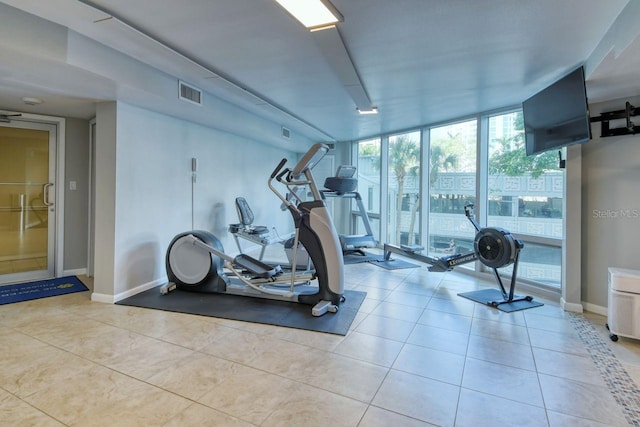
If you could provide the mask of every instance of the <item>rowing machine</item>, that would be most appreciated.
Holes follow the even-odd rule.
[[[429,271],[438,272],[450,271],[456,266],[469,263],[478,260],[488,267],[492,269],[502,295],[502,300],[492,300],[485,303],[490,306],[497,307],[502,304],[520,301],[533,301],[531,296],[518,297],[514,296],[520,251],[525,247],[522,241],[513,237],[509,231],[496,227],[482,228],[474,217],[473,204],[468,204],[465,208],[465,215],[473,225],[477,232],[474,241],[474,251],[463,254],[454,254],[436,258],[419,253],[425,248],[414,245],[404,245],[398,246],[384,243],[384,261],[390,261],[392,252],[430,265]],[[513,268],[509,292],[507,292],[497,269],[509,266],[513,263]]]

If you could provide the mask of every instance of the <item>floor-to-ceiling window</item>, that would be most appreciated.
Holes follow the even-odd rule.
[[[388,183],[387,238],[385,242],[395,244],[420,244],[420,229],[419,225],[420,205],[419,195],[420,189],[420,166],[421,156],[420,131],[390,136],[388,140],[388,169],[387,173]]]
[[[428,250],[430,256],[438,257],[447,254],[473,252],[473,242],[476,231],[465,215],[465,206],[476,201],[477,119],[431,128],[429,139],[429,222]],[[468,268],[474,264],[467,264]]]
[[[377,138],[372,140],[361,141],[357,144],[356,151],[357,165],[358,191],[361,196],[376,240],[380,241],[381,188],[381,140]],[[351,210],[352,212],[352,234],[365,234],[366,230],[355,200],[352,200]]]
[[[488,136],[489,159],[487,226],[505,228],[525,242],[525,249],[521,252],[518,277],[529,279],[559,288],[561,279],[561,256],[562,240],[564,235],[563,222],[564,172],[559,169],[558,153],[555,151],[527,157],[525,153],[522,112],[518,111],[489,117]]]
[[[354,155],[357,159],[359,184],[358,188],[372,222],[376,239],[381,243],[424,246],[423,254],[435,257],[473,251],[476,230],[465,214],[465,205],[474,204],[476,218],[482,226],[505,228],[525,243],[525,248],[520,255],[518,278],[559,288],[561,283],[564,204],[564,171],[559,169],[557,151],[529,157],[525,156],[522,111],[511,111],[506,113],[481,116],[461,122],[450,123],[358,142],[354,146]],[[355,205],[352,209],[353,233],[364,233]],[[499,271],[504,274],[511,275],[512,265]],[[477,266],[470,263],[459,267],[473,269]]]

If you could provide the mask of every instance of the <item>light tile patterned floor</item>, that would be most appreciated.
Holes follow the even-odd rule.
[[[346,265],[346,287],[369,292],[347,336],[341,336],[226,320],[90,302],[90,292],[0,306],[0,425],[5,426],[328,426],[619,426],[639,423],[640,343],[622,338],[615,344],[608,340],[604,317],[593,315],[577,316],[561,311],[556,302],[546,301],[544,307],[507,314],[457,296],[458,292],[496,286],[492,281],[483,281],[457,272],[431,273],[424,267],[389,272],[369,264]]]

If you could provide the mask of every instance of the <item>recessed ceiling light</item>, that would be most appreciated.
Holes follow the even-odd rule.
[[[363,109],[357,109],[358,113],[362,115],[369,115],[378,114],[378,110],[377,107],[372,107],[372,108],[367,110]]]
[[[322,27],[337,23],[343,20],[342,16],[332,4],[327,0],[274,0],[279,4],[296,19],[306,27],[310,29],[315,28]]]
[[[31,97],[23,97],[22,100],[25,104],[30,105],[38,105],[43,103],[44,102],[40,99]]]

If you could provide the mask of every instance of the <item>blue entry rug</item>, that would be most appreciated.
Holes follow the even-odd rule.
[[[86,291],[89,289],[75,276],[69,276],[58,278],[31,282],[0,286],[0,305],[13,303],[49,297],[78,292]]]

